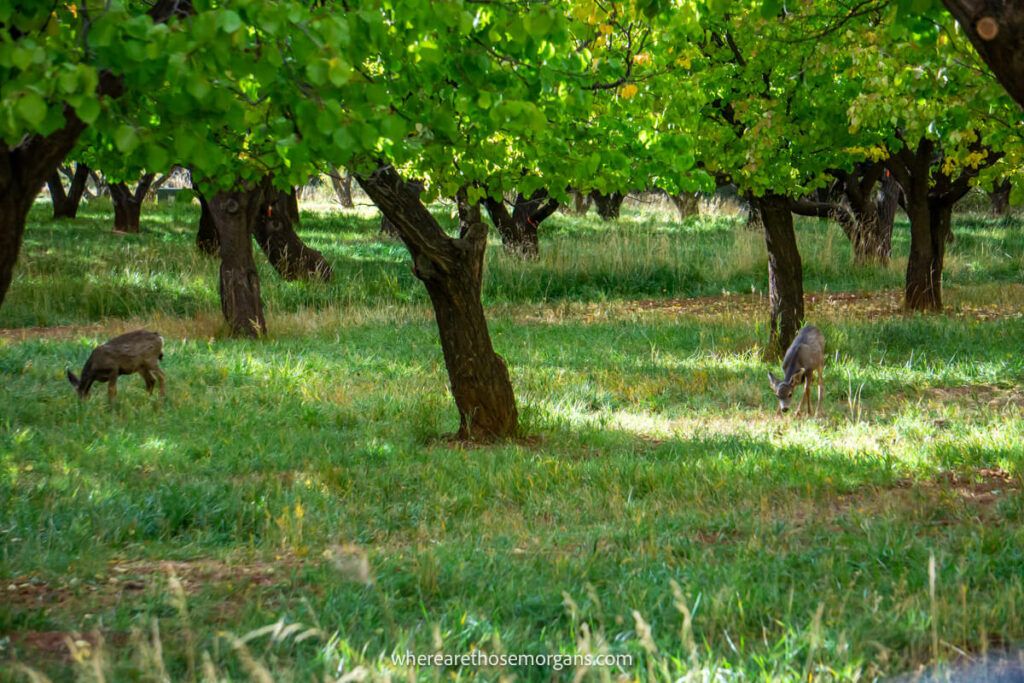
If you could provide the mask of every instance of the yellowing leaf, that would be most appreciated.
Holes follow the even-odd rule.
[[[625,99],[629,99],[636,95],[638,91],[638,87],[634,83],[630,83],[623,86],[619,94]]]

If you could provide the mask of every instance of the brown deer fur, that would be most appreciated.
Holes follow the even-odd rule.
[[[108,399],[112,404],[117,394],[116,383],[119,376],[140,373],[145,381],[147,392],[151,392],[158,382],[161,397],[165,396],[165,376],[158,363],[163,357],[163,339],[158,333],[142,330],[137,330],[116,337],[101,345],[94,350],[85,364],[80,379],[68,369],[67,376],[69,381],[76,389],[81,399],[87,398],[93,382],[108,382]]]

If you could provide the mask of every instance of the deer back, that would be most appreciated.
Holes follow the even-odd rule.
[[[807,326],[802,328],[785,354],[783,361],[783,369],[785,373],[785,381],[790,381],[794,375],[802,369],[809,371],[822,369],[824,364],[824,336],[817,327]]]
[[[141,368],[154,366],[162,357],[163,339],[159,334],[143,330],[138,330],[111,339],[94,350],[87,364],[97,371],[110,371],[117,370],[118,374],[130,374],[137,371]]]

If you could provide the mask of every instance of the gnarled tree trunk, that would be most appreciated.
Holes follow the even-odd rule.
[[[556,211],[559,205],[557,200],[549,197],[547,190],[539,189],[528,198],[519,193],[514,203],[512,213],[508,211],[504,201],[486,197],[484,203],[490,217],[501,237],[503,245],[508,252],[529,259],[536,258],[539,254],[539,225]]]
[[[35,198],[51,174],[73,148],[86,126],[71,106],[64,106],[64,126],[48,135],[37,134],[24,137],[13,146],[0,142],[0,306],[4,300],[10,285],[22,242],[27,215]],[[191,2],[187,0],[158,0],[148,12],[154,22],[161,23],[173,16],[184,16],[192,12]],[[123,92],[123,81],[106,70],[100,72],[97,93],[101,97],[119,97]]]
[[[860,163],[853,173],[840,173],[837,183],[829,190],[820,191],[815,199],[804,199],[793,201],[791,205],[792,212],[802,215],[836,220],[851,243],[855,263],[887,263],[891,255],[891,239],[899,193],[899,187],[885,171],[884,165],[880,163]]]
[[[0,305],[4,299],[12,281],[14,269],[21,247],[27,216],[35,198],[58,165],[72,149],[86,126],[76,115],[71,107],[65,107],[65,126],[47,136],[35,135],[26,137],[13,147],[0,144]],[[104,92],[104,85],[110,79],[101,77],[100,92]]]
[[[804,314],[802,264],[795,235],[789,198],[777,195],[769,194],[752,200],[763,222],[768,258],[769,297],[770,309],[769,336],[766,357],[773,359],[781,356],[792,342],[803,322]]]
[[[86,189],[86,185],[90,174],[90,169],[85,164],[77,163],[73,174],[68,168],[67,173],[70,179],[69,187],[65,193],[60,171],[55,171],[47,181],[53,207],[53,219],[73,219],[77,216],[77,212]]]
[[[251,228],[255,223],[262,204],[263,187],[259,185],[253,187],[238,187],[231,191],[217,193],[209,199],[209,208],[218,232],[221,261],[220,272],[220,295],[223,314],[231,329],[232,334],[238,336],[257,337],[266,334],[266,324],[261,299],[259,278],[253,257]]]
[[[680,222],[691,216],[699,215],[699,193],[688,192],[672,195],[668,195],[678,213]]]
[[[411,254],[414,274],[424,283],[433,305],[452,393],[460,415],[459,438],[489,440],[513,435],[517,432],[518,415],[509,373],[503,360],[493,349],[481,300],[483,263],[486,246],[487,226],[481,219],[479,206],[470,206],[463,196],[459,198],[460,237],[450,238],[419,199],[419,192],[403,179],[393,167],[385,164],[369,175],[357,177],[360,186],[395,226]]]
[[[570,193],[572,197],[573,201],[571,210],[574,215],[581,216],[585,215],[589,210],[592,203],[592,199],[589,194],[586,194],[577,190],[571,190]]]
[[[911,242],[907,268],[905,290],[905,308],[914,311],[942,311],[942,271],[946,246],[952,239],[952,207],[969,191],[969,181],[981,169],[965,168],[955,180],[942,171],[941,156],[936,154],[935,142],[923,138],[914,150],[905,147],[888,159],[886,163],[903,191],[905,208],[910,221]],[[991,164],[1000,158],[1001,154],[988,154],[986,163]]]
[[[337,198],[341,206],[345,208],[354,208],[354,204],[352,196],[352,188],[353,178],[350,172],[335,168],[330,175],[330,179]]]
[[[299,221],[298,205],[295,190],[285,192],[275,189],[269,180],[265,181],[263,202],[254,227],[254,236],[273,267],[285,280],[314,279],[328,282],[334,271],[321,252],[306,245],[295,231],[294,227]]]
[[[591,197],[600,217],[605,220],[613,220],[618,218],[620,214],[622,204],[625,198],[625,194],[617,191],[605,195],[595,190],[591,193]]]
[[[88,166],[78,162],[75,167],[75,171],[72,176],[66,198],[66,202],[60,216],[72,219],[76,217],[82,199],[85,193],[90,174],[90,170]]]
[[[996,185],[994,189],[988,193],[990,201],[990,210],[993,216],[1000,217],[1008,215],[1010,207],[1010,195],[1012,187],[1010,180],[1006,179]]]
[[[148,173],[141,178],[134,191],[130,189],[125,183],[114,183],[110,185],[110,192],[114,210],[114,231],[136,234],[140,232],[140,223],[141,205],[156,174]]]

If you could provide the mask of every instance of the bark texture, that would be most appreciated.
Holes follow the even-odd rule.
[[[410,252],[414,275],[424,283],[433,305],[452,393],[460,415],[459,439],[488,440],[515,435],[518,424],[518,414],[508,370],[503,360],[493,349],[481,300],[482,275],[487,233],[487,227],[481,217],[479,205],[469,205],[464,196],[459,198],[460,234],[457,239],[448,236],[420,200],[418,189],[403,180],[394,167],[383,165],[370,175],[357,177],[357,182],[395,227]]]
[[[251,228],[256,222],[263,198],[262,185],[251,188],[243,187],[213,195],[209,200],[209,208],[217,229],[221,259],[220,274],[220,293],[222,312],[234,336],[257,337],[266,334],[266,324],[261,299],[259,278],[253,257]]]
[[[141,206],[156,174],[148,173],[142,176],[135,189],[131,190],[126,183],[110,183],[110,193],[114,210],[114,230],[122,232],[135,234],[140,232],[140,224]]]
[[[75,114],[72,108],[65,107],[65,126],[47,136],[33,135],[22,140],[14,147],[0,146],[0,305],[4,299],[12,281],[14,269],[21,247],[27,215],[34,200],[47,180],[74,146],[86,126]]]
[[[763,222],[768,258],[769,298],[770,307],[769,340],[765,355],[772,360],[781,357],[792,342],[803,323],[804,313],[802,264],[796,240],[789,198],[770,194],[752,200]]]
[[[53,206],[53,219],[72,219],[76,218],[80,204],[85,192],[90,173],[89,167],[84,164],[77,163],[73,174],[69,168],[67,172],[70,177],[70,183],[66,193],[62,183],[60,171],[55,171],[47,182]]]
[[[330,179],[337,198],[341,206],[345,208],[354,208],[354,204],[352,196],[352,190],[353,176],[347,171],[343,171],[340,169],[334,169],[330,176]]]
[[[683,193],[672,195],[668,195],[678,213],[680,222],[691,216],[695,216],[699,215],[699,193]]]
[[[507,251],[528,259],[536,258],[539,254],[539,225],[556,211],[559,205],[557,200],[550,197],[548,191],[540,188],[528,198],[521,194],[517,194],[510,213],[504,201],[486,197],[484,204],[492,221],[500,234],[503,245]]]
[[[75,145],[86,126],[70,106],[64,106],[64,126],[48,135],[37,134],[26,136],[13,145],[0,143],[0,306],[10,286],[22,242],[28,211],[46,181]],[[184,16],[193,12],[190,0],[159,0],[147,13],[157,23],[166,21],[173,16]],[[100,71],[96,93],[101,97],[119,97],[123,91],[123,81],[108,71]],[[3,26],[0,31],[6,31],[14,38],[14,26]]]
[[[1000,182],[996,186],[988,195],[990,200],[990,210],[993,216],[1002,217],[1009,214],[1010,204],[1011,183],[1008,179]]]
[[[606,195],[596,191],[592,191],[591,197],[599,215],[604,220],[614,220],[618,218],[620,214],[622,204],[625,198],[625,194],[618,192],[612,192]]]
[[[963,29],[980,56],[1014,100],[1024,108],[1024,3],[1007,0],[943,0],[944,4]]]
[[[942,273],[946,246],[952,239],[951,215],[953,207],[969,190],[970,179],[977,175],[979,169],[964,169],[958,177],[952,178],[942,171],[941,157],[932,141],[923,138],[913,150],[906,146],[887,160],[887,166],[902,189],[905,208],[910,221],[911,241],[905,283],[905,308],[914,311],[941,311],[943,307],[942,296]],[[989,153],[986,163],[994,163],[1001,155]]]
[[[899,196],[899,186],[887,171],[884,164],[871,162],[857,165],[852,173],[836,172],[838,180],[832,187],[820,192],[816,198],[798,200],[791,203],[792,212],[802,215],[837,220],[852,245],[855,264],[876,263],[887,264],[891,256],[892,233]]]
[[[592,203],[592,199],[589,194],[586,194],[577,190],[571,190],[570,192],[573,201],[571,211],[574,215],[581,216],[586,215],[590,208]]]
[[[257,242],[276,271],[286,280],[312,279],[326,282],[332,278],[333,270],[321,252],[306,245],[296,232],[294,226],[299,223],[298,203],[294,187],[289,193],[275,189],[267,180],[264,185],[263,201],[253,231]]]

